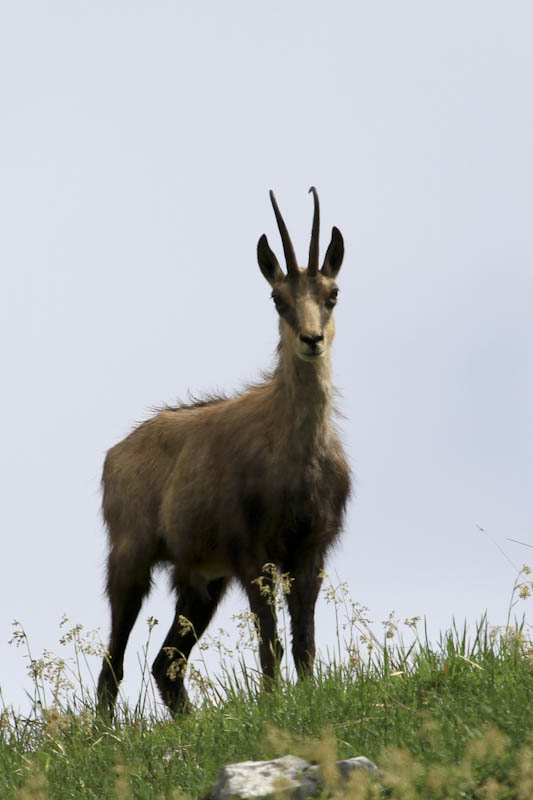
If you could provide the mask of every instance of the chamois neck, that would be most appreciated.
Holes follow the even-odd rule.
[[[283,430],[288,442],[298,442],[312,444],[327,435],[331,428],[332,395],[331,376],[331,365],[329,352],[311,362],[306,361],[291,352],[280,343],[278,350],[278,363],[272,377],[274,385],[275,412],[282,425]]]

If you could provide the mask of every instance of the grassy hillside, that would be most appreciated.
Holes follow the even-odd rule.
[[[148,684],[143,687],[136,710],[122,708],[115,722],[98,719],[94,714],[93,688],[70,684],[65,662],[51,655],[31,663],[35,698],[33,712],[23,719],[4,708],[0,723],[0,798],[37,798],[200,798],[211,787],[222,764],[251,759],[266,759],[290,753],[321,763],[328,777],[335,759],[364,754],[386,772],[380,785],[360,775],[345,794],[332,783],[328,785],[329,796],[357,798],[508,798],[533,799],[533,647],[526,623],[493,631],[484,619],[471,633],[454,628],[432,646],[416,633],[417,620],[405,621],[414,634],[408,646],[401,643],[393,619],[379,643],[366,626],[360,608],[350,605],[351,627],[339,626],[341,660],[318,664],[315,679],[296,683],[281,677],[268,692],[259,690],[257,673],[249,669],[241,675],[234,670],[235,661],[227,662],[221,682],[192,674],[200,709],[188,717],[171,720],[153,704]],[[76,665],[95,649],[76,626],[64,634],[74,646]],[[524,573],[515,585],[515,595],[527,595],[532,586]],[[28,643],[20,626],[14,638],[25,647]],[[332,591],[335,602],[340,603],[338,590]]]

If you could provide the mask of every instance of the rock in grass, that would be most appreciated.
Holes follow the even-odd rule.
[[[289,798],[299,800],[317,794],[322,784],[319,767],[311,764],[300,758],[290,755],[270,761],[249,761],[229,765],[222,767],[217,782],[203,800],[228,800],[236,798],[240,800],[270,800],[270,798]],[[379,774],[378,767],[366,758],[362,756],[337,762],[337,767],[341,778],[347,780],[355,769],[364,769],[375,775]]]
[[[379,777],[380,771],[376,765],[369,759],[363,756],[360,756],[335,762],[342,779],[347,780],[355,770],[365,769],[366,770],[376,777]]]
[[[275,795],[279,797],[304,798],[316,793],[319,785],[318,774],[314,771],[309,775],[310,764],[304,760],[290,755],[270,761],[250,761],[227,765],[221,769],[217,782],[208,794],[205,800],[228,800],[232,798],[241,798],[247,800],[271,798]]]

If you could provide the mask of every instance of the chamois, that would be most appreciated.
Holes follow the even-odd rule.
[[[270,285],[279,321],[280,338],[275,368],[265,379],[236,396],[216,398],[162,410],[139,426],[107,453],[103,473],[103,513],[109,536],[107,592],[111,608],[111,636],[98,683],[99,707],[112,712],[123,673],[123,659],[128,638],[150,585],[154,565],[169,563],[177,597],[174,621],[151,669],[163,700],[174,714],[190,707],[181,670],[171,666],[174,658],[184,665],[197,639],[203,634],[230,583],[236,579],[245,592],[258,625],[260,665],[267,680],[273,677],[283,651],[276,635],[275,611],[257,581],[267,563],[288,574],[292,585],[287,600],[291,621],[293,659],[299,676],[312,673],[315,651],[314,614],[325,556],[338,537],[350,488],[350,470],[333,423],[330,351],[335,329],[332,313],[339,293],[335,280],[344,258],[342,233],[334,226],[323,264],[319,270],[319,199],[313,186],[314,212],[307,268],[299,268],[289,234],[272,190],[270,196],[283,244],[287,273],[283,272],[264,234],[258,241],[257,254],[260,270]],[[183,626],[183,616],[193,625]]]

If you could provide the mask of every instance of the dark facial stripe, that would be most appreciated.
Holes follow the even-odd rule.
[[[299,328],[297,316],[295,310],[291,307],[285,304],[282,308],[278,308],[278,313],[287,323],[291,327],[295,333],[298,333]]]

